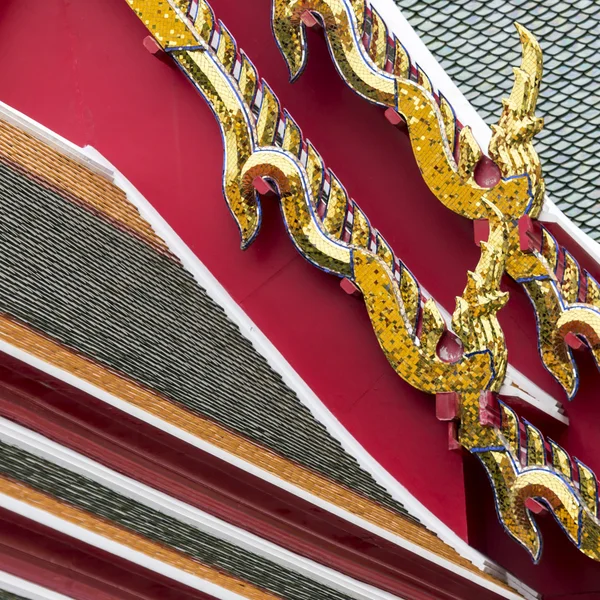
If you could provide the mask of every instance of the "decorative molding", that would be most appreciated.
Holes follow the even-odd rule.
[[[174,518],[222,540],[227,541],[283,567],[287,568],[358,600],[394,600],[396,596],[353,579],[340,573],[230,524],[186,503],[182,502],[137,481],[129,478],[23,427],[0,417],[0,439],[6,443],[20,448],[109,488],[117,493]]]
[[[0,589],[18,595],[22,598],[29,600],[74,600],[62,594],[57,593],[35,584],[0,570]]]

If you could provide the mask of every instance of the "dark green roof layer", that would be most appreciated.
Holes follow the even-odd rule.
[[[5,590],[0,589],[0,600],[26,600],[22,597],[16,595]]]
[[[537,137],[536,147],[541,157],[550,196],[562,211],[586,232],[596,239],[600,239],[600,192],[596,180],[600,163],[600,9],[596,0],[394,0],[404,15],[449,75],[488,124],[497,122],[501,108],[501,98],[509,95],[513,83],[512,67],[520,64],[520,48],[518,35],[513,25],[516,20],[529,29],[539,40],[544,53],[544,73],[537,115],[545,118],[545,128]]]
[[[12,167],[0,161],[0,310],[35,328],[59,342],[156,391],[189,410],[210,419],[398,513],[407,514],[405,508],[372,478],[312,414],[275,372],[181,264],[123,230]]]

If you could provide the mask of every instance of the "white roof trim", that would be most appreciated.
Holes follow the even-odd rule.
[[[0,590],[6,591],[19,596],[28,600],[72,600],[72,598],[52,591],[6,572],[0,570]]]
[[[0,119],[9,113],[16,122],[24,122],[31,134],[59,149],[64,147],[78,156],[75,160],[85,165],[92,164],[94,171],[100,173],[125,191],[129,200],[214,301],[222,307],[228,318],[238,326],[241,332],[309,409],[328,431],[359,464],[365,470],[413,515],[447,544],[484,572],[493,572],[498,578],[505,578],[527,598],[537,598],[537,594],[469,545],[411,494],[401,483],[379,464],[343,426],[318,397],[200,260],[153,207],[121,173],[96,150],[88,145],[82,149],[0,101]],[[87,382],[32,355],[0,339],[0,350],[142,420],[219,458],[296,495],[356,525],[415,553],[507,598],[519,598],[503,588],[361,518],[296,487],[249,463],[221,450]]]
[[[391,0],[368,0],[376,9],[391,31],[395,33],[410,55],[412,60],[416,61],[430,79],[435,89],[440,90],[444,95],[453,108],[460,122],[471,127],[474,136],[483,151],[487,153],[492,133],[489,127],[455,84],[432,54],[401,12],[400,8]],[[600,244],[579,228],[558,208],[547,194],[545,198],[543,209],[539,217],[540,221],[556,223],[588,253],[596,262],[600,265]],[[498,112],[501,108],[500,98],[498,98]]]

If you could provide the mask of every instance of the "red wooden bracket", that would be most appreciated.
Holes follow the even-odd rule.
[[[392,125],[401,129],[406,129],[406,122],[402,116],[398,112],[392,108],[386,108],[384,115],[385,117]]]
[[[438,420],[447,422],[448,428],[448,449],[452,451],[459,451],[462,447],[458,439],[458,423],[460,403],[460,395],[455,392],[441,392],[436,394],[436,416]]]
[[[320,23],[313,15],[310,11],[304,11],[301,16],[301,20],[304,25],[310,28],[315,28],[320,27]]]
[[[454,392],[444,392],[436,394],[436,418],[441,421],[452,421],[458,418],[459,414],[459,401],[460,397],[458,393]]]
[[[477,219],[473,221],[474,238],[475,244],[479,247],[482,241],[487,241],[489,238],[490,230],[489,221],[486,219]]]
[[[347,278],[342,278],[340,282],[340,286],[343,291],[350,295],[355,296],[360,296],[361,293],[358,287],[351,281]]]
[[[545,506],[533,498],[527,498],[525,502],[525,506],[532,512],[537,515],[540,515],[548,512]]]
[[[518,221],[520,248],[522,252],[530,253],[534,250],[541,251],[542,243],[541,226],[538,222],[533,220],[527,215],[522,215]]]
[[[458,424],[455,420],[448,423],[448,449],[452,451],[461,451],[462,447],[458,439]]]
[[[497,406],[497,401],[493,392],[485,391],[480,394],[479,405],[479,417],[480,425],[484,426],[493,427],[493,426],[500,427],[501,423],[500,415]]]
[[[564,340],[567,345],[574,350],[580,350],[586,347],[580,338],[578,338],[573,332],[569,332],[565,335]]]
[[[258,176],[253,179],[252,184],[255,190],[262,196],[279,196],[276,190],[265,178]]]
[[[151,35],[149,35],[144,38],[143,43],[144,48],[151,54],[158,58],[163,58],[166,54],[162,47],[161,47]]]

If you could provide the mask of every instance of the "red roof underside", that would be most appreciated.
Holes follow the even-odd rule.
[[[338,279],[317,271],[297,254],[285,232],[276,206],[267,206],[262,231],[253,246],[242,254],[236,228],[221,194],[222,149],[218,127],[208,107],[176,68],[151,56],[141,44],[148,32],[123,0],[6,0],[0,6],[0,99],[79,145],[93,145],[132,181],[198,256],[347,429],[406,488],[455,531],[538,590],[558,595],[600,589],[600,567],[571,546],[555,524],[539,520],[545,532],[545,550],[541,565],[534,568],[525,552],[502,532],[493,511],[491,493],[480,466],[467,459],[464,479],[462,455],[448,451],[446,425],[435,420],[434,399],[413,389],[395,375],[378,346],[362,303],[341,292]],[[407,139],[384,120],[382,111],[354,95],[339,79],[322,40],[311,32],[311,56],[305,74],[292,86],[270,31],[270,0],[213,0],[212,6],[326,161],[397,253],[435,298],[451,310],[466,281],[465,272],[476,264],[479,250],[472,242],[472,224],[445,209],[426,188],[419,175]],[[506,281],[512,298],[500,317],[506,333],[511,363],[558,398],[563,392],[543,368],[536,349],[535,320],[527,298],[516,284]],[[599,380],[592,363],[583,354],[581,392],[569,407],[570,429],[553,433],[557,441],[600,473],[600,453],[596,447],[594,430],[600,419],[600,406],[594,390]]]
[[[0,562],[3,570],[21,578],[78,600],[214,600],[213,596],[199,592],[170,579],[126,561],[6,510],[0,508]]]

